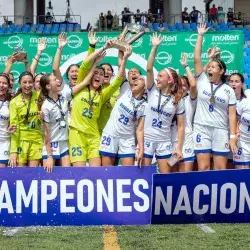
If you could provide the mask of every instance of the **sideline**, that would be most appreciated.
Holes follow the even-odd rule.
[[[106,250],[120,250],[120,246],[119,246],[117,237],[117,233],[114,227],[115,226],[103,226],[103,249]]]
[[[210,227],[205,224],[197,224],[196,226],[202,230],[203,232],[208,233],[216,233],[216,231]]]

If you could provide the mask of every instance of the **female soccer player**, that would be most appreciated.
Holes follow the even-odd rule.
[[[238,145],[238,150],[234,155],[234,163],[237,169],[248,168],[249,168],[250,164],[250,96],[245,97],[247,98],[242,98],[237,104],[237,115],[239,118],[239,128],[238,132],[239,136]]]
[[[16,94],[10,102],[10,125],[16,125],[16,132],[11,135],[10,160],[10,167],[16,167],[17,165],[21,167],[25,166],[34,167],[38,166],[42,157],[42,148],[43,144],[41,128],[41,122],[40,115],[37,103],[38,98],[39,94],[37,91],[33,91],[34,83],[33,75],[29,72],[24,72],[20,75],[19,80],[20,87]]]
[[[211,154],[213,155],[214,167],[216,169],[226,169],[227,161],[227,157],[230,151],[229,148],[229,144],[233,152],[236,152],[237,148],[236,143],[237,140],[236,135],[236,99],[234,91],[228,85],[224,84],[225,80],[226,66],[224,62],[219,59],[212,59],[207,68],[206,72],[203,71],[201,57],[203,37],[208,30],[205,24],[200,24],[198,27],[198,39],[196,43],[194,56],[195,72],[197,79],[197,87],[198,93],[197,106],[194,121],[194,129],[195,153],[196,151],[199,170],[210,170],[210,160]],[[229,139],[228,128],[230,124],[230,141]]]
[[[185,131],[185,136],[182,153],[183,153],[183,160],[182,160],[178,163],[179,171],[182,172],[188,172],[192,171],[195,158],[194,148],[193,135],[193,120],[197,102],[197,90],[196,81],[194,77],[188,64],[187,58],[187,54],[183,53],[182,52],[182,57],[180,62],[183,67],[184,67],[186,71],[187,77],[182,77],[183,99],[185,107],[184,123]]]
[[[153,66],[158,46],[160,45],[162,41],[159,36],[155,34],[151,37],[152,47],[147,66],[147,77],[148,99],[148,106],[146,112],[144,131],[144,165],[150,165],[154,154],[155,153],[158,164],[161,173],[167,173],[171,172],[171,168],[167,161],[167,159],[171,157],[172,153],[171,132],[171,126],[172,120],[175,114],[177,115],[178,127],[178,142],[176,152],[178,160],[182,160],[182,148],[184,137],[184,103],[182,99],[182,85],[181,80],[177,73],[172,69],[167,68],[162,70],[159,72],[156,80],[156,85],[154,82]]]
[[[67,167],[70,166],[69,150],[68,145],[68,103],[73,99],[71,98],[89,84],[89,82],[92,78],[95,67],[99,61],[98,57],[93,66],[91,71],[81,84],[80,83],[71,88],[62,88],[60,81],[54,75],[48,74],[44,75],[41,79],[41,101],[40,105],[42,104],[41,110],[43,114],[44,118],[43,129],[44,127],[44,136],[45,144],[43,150],[43,157],[44,161],[43,164],[45,168],[48,172],[52,172],[52,170],[56,160],[59,160],[59,166]]]
[[[144,147],[144,119],[146,108],[147,103],[144,97],[145,87],[145,79],[140,75],[128,91],[120,97],[116,103],[109,120],[103,131],[101,139],[100,148],[100,153],[102,157],[102,166],[111,166],[115,164],[115,160],[117,157],[120,158],[123,166],[133,166],[135,156],[136,148],[135,133],[137,136],[138,150],[137,161],[139,166],[141,166],[143,157]]]
[[[15,126],[9,127],[9,113],[10,115],[9,108],[9,102],[11,98],[9,91],[10,84],[10,80],[8,75],[4,73],[0,73],[0,145],[1,143],[0,152],[0,167],[6,167],[8,163],[9,159],[10,138],[10,137],[9,133],[14,130],[15,130]]]
[[[236,110],[237,110],[238,103],[239,105],[246,97],[243,87],[244,85],[244,78],[242,74],[238,73],[234,73],[230,75],[229,80],[229,86],[234,90],[236,97]],[[227,166],[229,169],[233,169],[234,168],[233,163],[233,155],[231,151],[230,154],[228,158],[228,162]],[[243,150],[238,149],[238,150],[235,157],[236,158],[238,157],[237,154],[241,155],[241,151]],[[244,101],[245,103],[245,100]],[[238,144],[239,146],[239,143]]]
[[[122,83],[124,78],[123,77],[125,70],[126,61],[132,52],[131,47],[128,47],[125,52],[121,66],[113,84],[102,90],[101,87],[104,81],[104,70],[100,67],[96,67],[89,86],[84,88],[81,92],[75,95],[72,107],[69,138],[70,152],[71,163],[75,166],[86,166],[86,160],[89,160],[89,166],[101,166],[101,160],[99,154],[99,149],[100,137],[97,120],[100,116],[100,111],[103,105],[118,89]],[[103,50],[99,50],[89,56],[85,61],[86,62],[85,66],[87,71],[90,64],[92,64],[92,60]],[[82,66],[84,69],[84,62]]]

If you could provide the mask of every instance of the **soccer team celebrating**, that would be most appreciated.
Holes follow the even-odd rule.
[[[30,67],[25,59],[26,71],[19,76],[19,89],[14,93],[12,89],[14,84],[11,67],[15,60],[15,54],[8,59],[4,73],[0,73],[0,167],[34,167],[43,166],[47,172],[52,172],[55,165],[64,167],[103,166],[116,166],[119,160],[122,166],[149,166],[155,158],[161,174],[175,171],[188,172],[195,169],[202,170],[236,168],[249,168],[250,162],[250,95],[244,89],[244,78],[239,72],[226,77],[226,65],[220,58],[220,51],[214,47],[208,50],[209,60],[206,65],[202,65],[201,57],[203,38],[208,30],[205,24],[200,24],[194,54],[195,77],[189,67],[186,53],[181,54],[180,65],[185,68],[186,76],[181,76],[173,68],[163,68],[155,77],[153,68],[158,46],[162,43],[160,35],[153,34],[151,38],[152,47],[147,64],[147,75],[145,80],[138,68],[131,68],[126,78],[125,70],[127,61],[132,53],[132,48],[128,45],[124,51],[118,51],[118,72],[115,76],[113,68],[109,63],[101,63],[108,49],[113,48],[114,43],[111,39],[101,49],[95,49],[97,41],[94,31],[89,32],[89,44],[88,54],[80,66],[74,64],[69,66],[66,73],[68,83],[63,80],[59,67],[63,49],[68,44],[65,32],[58,37],[58,45],[53,64],[53,74],[35,73],[41,55],[46,48],[46,41],[42,38],[38,44],[38,51]]]

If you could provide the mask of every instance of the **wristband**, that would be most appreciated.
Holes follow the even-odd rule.
[[[95,48],[97,46],[94,44],[90,44],[88,45],[92,48]]]
[[[61,52],[63,49],[59,47],[58,48]]]
[[[204,33],[199,32],[198,34],[203,37],[204,35]]]
[[[232,139],[236,138],[236,135],[234,134],[230,134],[230,139]]]
[[[182,67],[186,68],[190,66],[189,65],[185,65]]]

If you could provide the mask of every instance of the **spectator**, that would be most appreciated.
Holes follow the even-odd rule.
[[[185,7],[183,12],[182,13],[182,23],[189,23],[190,22],[190,18],[188,12],[187,13],[188,8],[186,7]]]
[[[235,16],[235,18],[233,20],[234,25],[242,25],[243,23],[242,13],[240,12],[239,11],[237,16]]]
[[[225,22],[225,12],[223,11],[223,7],[219,6],[221,7],[218,7],[217,17],[218,23]]]
[[[200,17],[201,15],[201,13],[198,9],[197,11],[195,6],[193,6],[193,10],[190,14],[191,23],[197,23],[199,15]]]
[[[227,18],[227,22],[233,22],[234,16],[233,9],[232,8],[228,8]]]
[[[150,9],[148,9],[147,18],[147,23],[154,23],[155,19],[153,16],[152,10]]]
[[[99,25],[101,30],[104,30],[105,26],[105,18],[102,12],[99,17]]]
[[[215,5],[214,3],[212,7],[209,11],[209,21],[216,22],[217,20],[217,7],[216,9]]]
[[[150,32],[150,28],[149,30],[147,23],[144,23],[144,31],[146,32]]]
[[[160,23],[158,29],[159,32],[163,32],[166,31],[165,26],[164,28],[163,23]]]
[[[142,15],[141,14],[139,9],[137,9],[137,11],[135,15],[134,16],[135,23],[140,24],[141,24]]]
[[[122,12],[121,11],[122,17],[122,28],[124,28],[129,22],[129,18],[130,18],[128,14],[130,13],[127,7],[126,6]]]
[[[131,13],[129,9],[130,8],[127,8],[128,12],[127,11],[128,15],[128,23],[131,23],[131,14],[130,16]]]
[[[109,10],[106,17],[107,23],[107,28],[109,31],[112,30],[113,22],[113,17],[114,19],[113,15],[112,15],[110,10]]]

